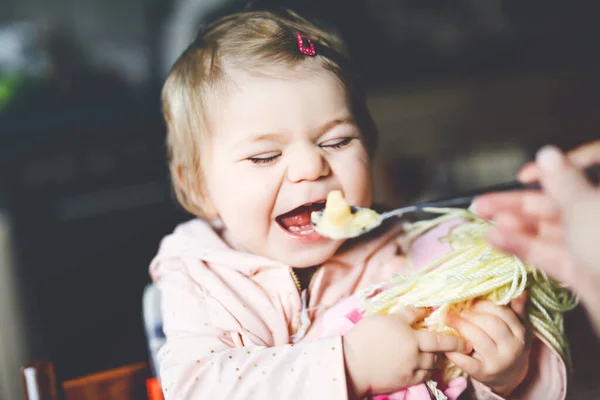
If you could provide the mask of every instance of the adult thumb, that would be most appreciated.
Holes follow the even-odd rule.
[[[560,150],[553,146],[544,146],[537,154],[536,160],[540,170],[540,182],[547,194],[557,202],[560,206],[564,206],[574,201],[585,197],[593,191],[593,187],[587,180],[583,172],[571,163]]]

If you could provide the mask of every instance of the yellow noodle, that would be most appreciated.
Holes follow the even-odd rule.
[[[499,305],[506,305],[527,290],[529,298],[527,309],[527,315],[533,329],[553,346],[570,368],[570,356],[563,326],[563,314],[577,306],[577,298],[565,287],[549,279],[545,273],[521,262],[518,258],[501,252],[491,247],[485,240],[485,233],[493,224],[466,210],[429,208],[425,211],[441,215],[433,219],[406,225],[408,245],[425,233],[445,222],[461,218],[465,222],[453,228],[443,240],[449,244],[451,249],[449,253],[412,274],[394,276],[390,281],[371,286],[362,292],[365,302],[365,308],[368,315],[385,314],[406,306],[432,307],[436,310],[424,321],[416,325],[417,328],[453,334],[459,334],[445,324],[447,312],[459,312],[469,307],[474,299],[490,300]],[[447,360],[444,376],[445,381],[464,374]],[[445,399],[434,382],[429,381],[428,387],[436,399]]]

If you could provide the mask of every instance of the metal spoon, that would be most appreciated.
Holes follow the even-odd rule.
[[[378,227],[386,220],[393,217],[399,217],[429,208],[464,208],[469,207],[475,198],[487,193],[511,191],[536,190],[541,190],[540,183],[536,183],[525,184],[515,181],[479,189],[471,193],[459,196],[428,202],[423,202],[389,211],[379,214],[379,218],[375,220],[372,224],[350,232],[345,232],[344,235],[335,235],[334,239],[353,238],[366,233]],[[600,181],[600,164],[594,164],[583,171],[590,182],[595,185],[598,185]],[[331,232],[320,232],[318,224],[313,217],[312,225],[318,233],[331,237],[331,235],[325,234]],[[355,214],[364,208],[356,206],[350,206],[351,213]],[[314,212],[319,220],[323,215],[324,210]]]

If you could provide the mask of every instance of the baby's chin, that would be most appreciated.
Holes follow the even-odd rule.
[[[328,261],[337,251],[343,242],[339,241],[331,242],[326,245],[313,246],[312,248],[307,248],[300,250],[285,252],[276,251],[280,254],[274,254],[269,257],[275,259],[278,261],[295,268],[308,268],[321,265]]]

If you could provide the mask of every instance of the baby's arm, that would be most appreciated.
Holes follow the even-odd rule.
[[[226,312],[224,307],[206,294],[204,289],[181,267],[182,261],[173,260],[168,265],[161,265],[158,284],[162,293],[164,328],[167,340],[159,354],[160,376],[166,399],[317,399],[347,399],[347,393],[341,337],[337,336],[296,345],[284,345],[269,347],[259,343],[251,344],[242,342],[240,330],[223,329],[213,324],[214,311],[222,315],[220,320],[228,319],[228,325],[234,326],[238,323],[236,317]],[[194,262],[193,268],[207,268],[198,262]]]

